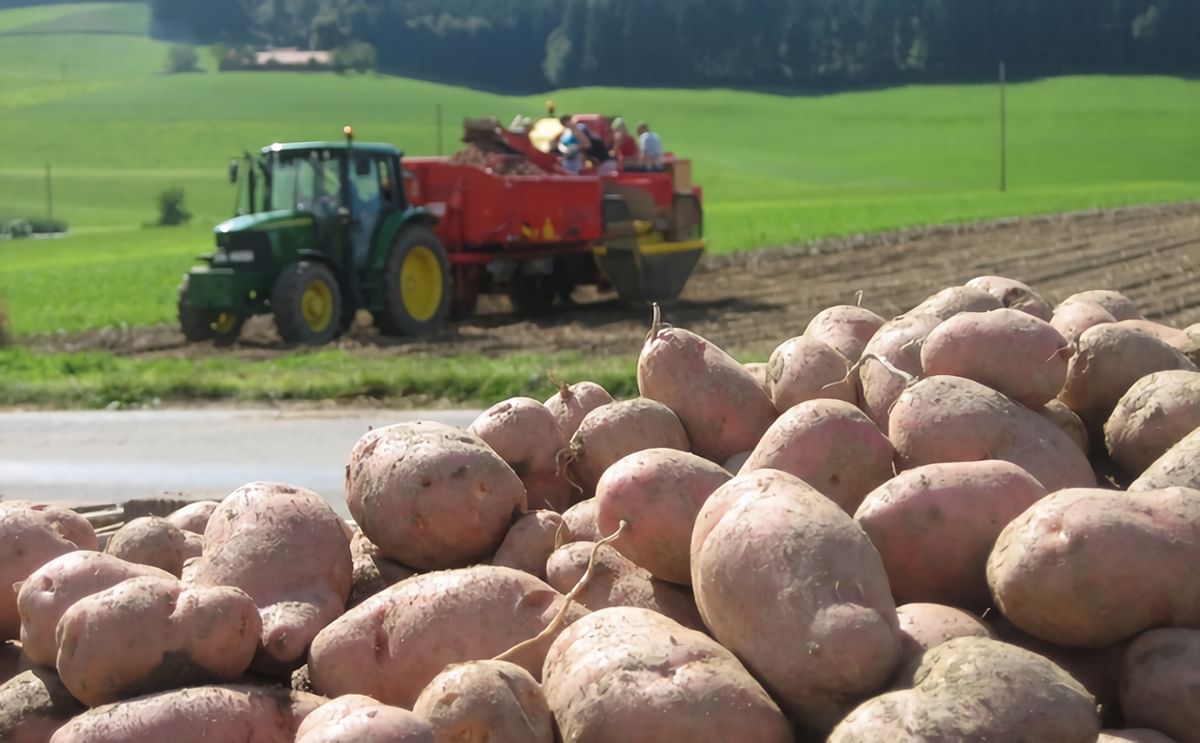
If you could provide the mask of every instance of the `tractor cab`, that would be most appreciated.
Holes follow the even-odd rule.
[[[215,227],[216,250],[202,259],[208,264],[191,270],[181,287],[178,307],[181,327],[189,341],[212,339],[219,343],[236,340],[246,316],[273,312],[280,335],[287,341],[317,344],[328,342],[350,325],[358,308],[379,309],[388,303],[378,282],[367,279],[384,268],[388,257],[379,246],[382,232],[396,233],[399,223],[430,223],[435,220],[425,210],[409,208],[402,188],[401,151],[390,145],[353,142],[350,130],[346,142],[307,142],[270,145],[230,163],[230,179],[236,184],[235,215]],[[433,269],[420,279],[440,283]],[[425,305],[438,304],[441,297],[432,297]],[[417,313],[437,311],[417,307]]]

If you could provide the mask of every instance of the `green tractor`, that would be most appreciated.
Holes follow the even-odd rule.
[[[451,272],[446,252],[431,228],[438,220],[428,209],[408,204],[404,193],[400,151],[391,145],[356,143],[348,126],[346,141],[275,144],[230,162],[230,181],[238,185],[236,216],[216,226],[216,250],[185,276],[179,292],[178,315],[182,332],[189,341],[211,340],[222,346],[236,340],[247,316],[272,313],[279,333],[286,342],[319,345],[330,342],[350,327],[358,309],[367,309],[382,332],[398,335],[423,335],[437,330],[447,318],[451,301]]]

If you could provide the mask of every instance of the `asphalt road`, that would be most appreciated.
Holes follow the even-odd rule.
[[[35,412],[0,413],[0,496],[8,500],[25,499],[73,504],[117,503],[137,497],[221,497],[243,484],[257,480],[277,481],[307,487],[321,494],[341,515],[348,516],[343,495],[344,466],[354,442],[371,427],[422,419],[467,426],[478,411],[311,410],[305,411],[201,409],[195,410]]]

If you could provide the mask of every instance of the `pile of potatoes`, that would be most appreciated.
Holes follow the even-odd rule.
[[[281,483],[251,482],[224,498],[133,521],[100,536],[82,516],[63,507],[0,502],[0,590],[0,741],[146,741],[394,741],[503,743],[700,741],[1200,741],[1200,371],[1200,327],[1179,330],[1144,319],[1131,300],[1113,291],[1082,291],[1053,307],[1028,286],[1008,278],[982,277],[938,293],[889,321],[860,306],[831,306],[759,364],[742,364],[714,344],[655,315],[638,362],[639,398],[618,401],[593,382],[565,385],[547,402],[517,397],[495,404],[464,430],[429,421],[368,430],[350,451],[344,477],[350,524],[313,492]]]

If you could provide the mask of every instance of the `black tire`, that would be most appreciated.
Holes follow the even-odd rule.
[[[323,345],[334,339],[339,334],[339,324],[342,317],[342,300],[340,288],[332,271],[321,263],[302,261],[287,266],[277,279],[271,295],[271,303],[278,332],[285,341],[313,345]]]
[[[211,323],[214,345],[223,347],[234,344],[240,336],[245,320],[244,316],[223,312],[217,314]]]
[[[522,316],[539,316],[548,313],[553,305],[558,290],[554,275],[538,274],[519,274],[513,277],[509,293],[509,297],[515,313]]]
[[[190,342],[200,342],[211,340],[218,346],[227,346],[233,344],[239,337],[245,318],[234,313],[216,311],[206,308],[194,307],[187,302],[187,280],[185,279],[179,290],[177,305],[179,323],[186,340]]]
[[[434,233],[422,225],[410,225],[402,230],[391,246],[385,272],[385,305],[382,311],[372,313],[382,332],[389,335],[408,336],[422,336],[437,332],[447,320],[453,292],[449,261],[442,245]]]

